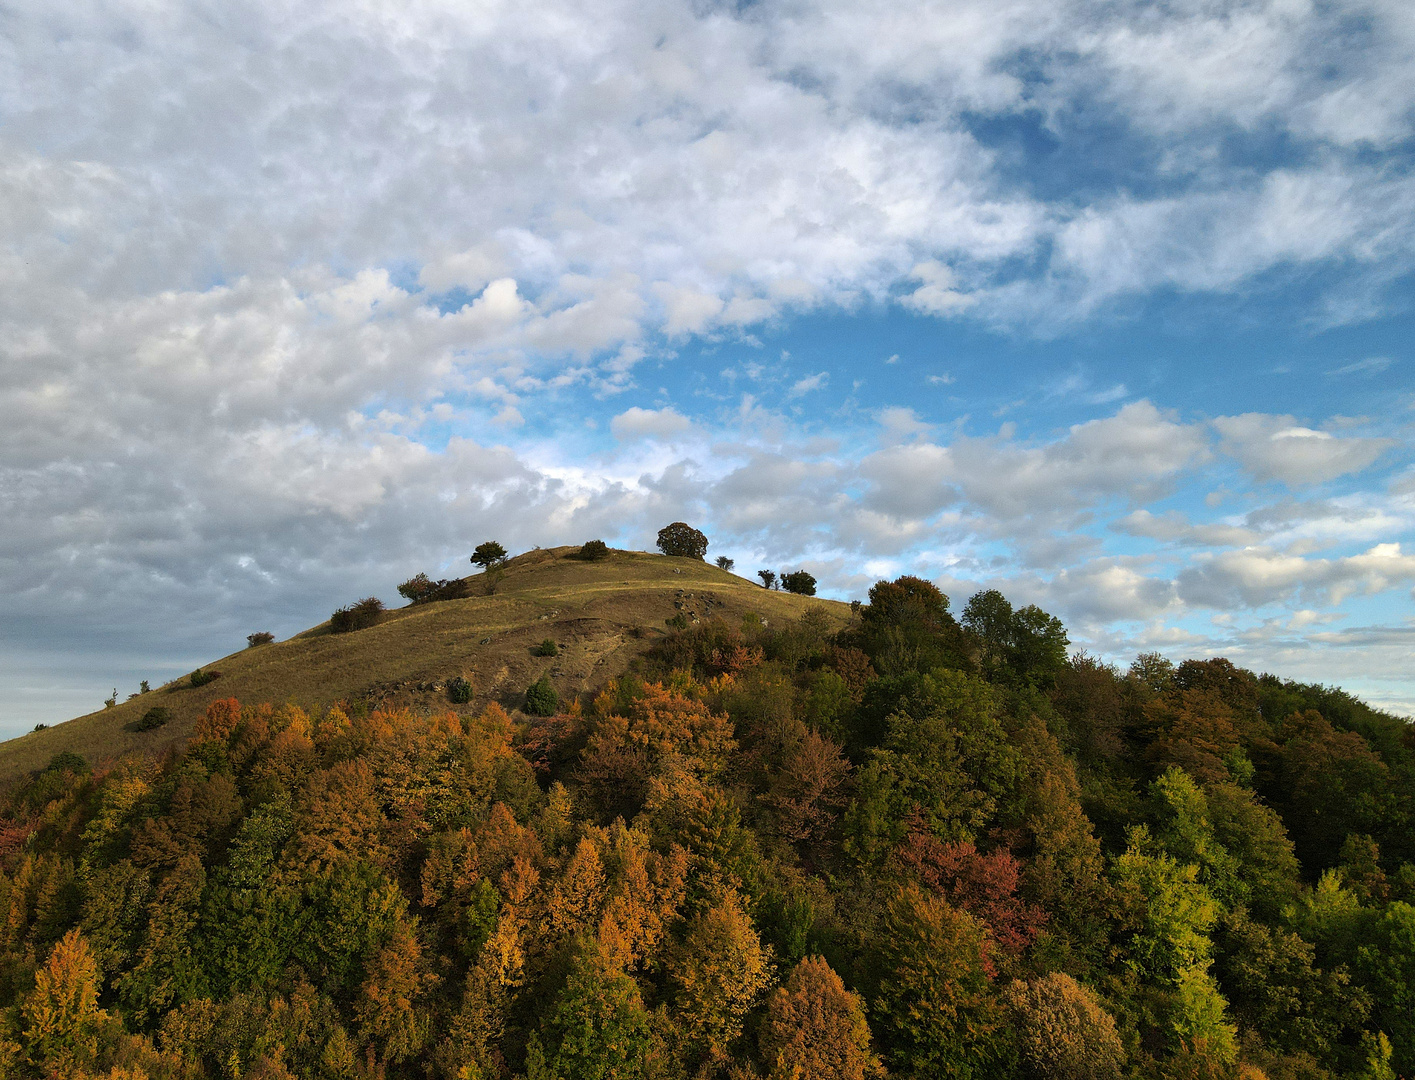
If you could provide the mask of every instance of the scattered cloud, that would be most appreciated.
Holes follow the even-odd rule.
[[[1217,418],[1212,423],[1221,436],[1220,450],[1237,460],[1259,482],[1276,480],[1290,487],[1308,486],[1367,469],[1384,452],[1396,444],[1392,439],[1336,435],[1302,426],[1292,417],[1251,413]]]
[[[654,410],[650,410],[635,406],[617,415],[611,420],[610,427],[615,438],[622,440],[645,438],[668,440],[689,431],[692,426],[691,421],[671,407]]]
[[[829,373],[821,372],[801,379],[792,384],[787,396],[794,398],[802,396],[808,393],[820,390],[829,382]]]
[[[1326,374],[1332,377],[1357,374],[1367,376],[1381,373],[1389,369],[1393,362],[1393,358],[1386,356],[1373,356],[1336,367],[1327,371]]]

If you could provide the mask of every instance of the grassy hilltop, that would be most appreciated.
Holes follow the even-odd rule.
[[[184,678],[124,702],[0,744],[0,787],[42,766],[62,751],[77,753],[96,765],[132,752],[160,753],[187,739],[212,700],[235,697],[244,702],[293,702],[311,710],[342,701],[371,705],[448,708],[445,683],[458,675],[471,682],[475,696],[464,711],[477,712],[490,700],[516,709],[527,686],[547,674],[562,697],[596,688],[623,673],[628,664],[667,632],[665,621],[681,611],[691,620],[717,616],[739,620],[750,611],[767,620],[797,618],[811,605],[829,611],[842,622],[850,617],[847,604],[773,591],[702,561],[637,552],[613,551],[603,560],[590,562],[575,558],[575,546],[530,551],[509,561],[493,595],[483,595],[483,575],[466,578],[472,596],[390,610],[376,627],[336,635],[327,621],[282,642],[242,650],[204,665],[221,677],[195,688]],[[172,720],[153,731],[133,730],[143,715],[155,705],[171,710]],[[548,637],[561,649],[556,657],[533,656],[531,649]]]

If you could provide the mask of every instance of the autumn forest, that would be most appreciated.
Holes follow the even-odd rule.
[[[910,576],[878,583],[843,628],[803,599],[800,619],[717,618],[652,635],[632,672],[537,717],[508,702],[425,711],[216,699],[190,741],[157,760],[134,755],[103,764],[63,752],[0,802],[0,1076],[121,1080],[511,1080],[710,1077],[737,1080],[1228,1078],[1391,1080],[1415,1074],[1415,743],[1409,724],[1335,689],[1249,672],[1224,661],[1139,656],[1126,671],[1071,651],[1059,620],[986,591],[957,609],[931,583]]]

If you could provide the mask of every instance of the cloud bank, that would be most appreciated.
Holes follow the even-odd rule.
[[[948,429],[910,393],[872,407],[855,402],[851,371],[813,357],[741,389],[704,382],[693,400],[665,389],[693,343],[738,342],[810,319],[886,310],[1045,340],[1121,317],[1154,295],[1300,297],[1310,326],[1356,325],[1396,309],[1415,254],[1415,172],[1409,168],[1415,22],[1407,5],[974,3],[914,4],[435,3],[283,4],[14,3],[5,12],[0,155],[0,584],[8,614],[0,630],[16,649],[111,657],[138,618],[134,667],[180,643],[224,640],[258,616],[293,631],[324,608],[432,561],[448,567],[487,532],[516,548],[603,535],[643,545],[663,521],[695,514],[745,558],[804,561],[842,595],[912,558],[950,581],[1000,581],[1079,620],[1096,647],[1143,645],[1149,623],[1207,610],[1345,604],[1410,584],[1410,489],[1371,481],[1408,463],[1409,426],[1257,407],[1203,416],[1115,383],[1054,429],[986,429],[975,416]],[[1251,496],[1243,512],[1204,511],[1184,496],[1229,485]],[[1334,384],[1400,369],[1385,355],[1331,365]],[[25,675],[14,717],[37,719],[49,676]],[[961,394],[952,365],[927,385]]]

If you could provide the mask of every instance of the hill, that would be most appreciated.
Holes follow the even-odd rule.
[[[1126,671],[1070,652],[1060,620],[985,590],[956,613],[935,585],[910,575],[876,583],[860,610],[768,592],[698,563],[626,553],[586,566],[560,550],[523,555],[492,594],[404,609],[368,630],[331,635],[326,627],[224,659],[214,684],[148,695],[186,710],[158,734],[173,751],[92,762],[62,749],[0,796],[0,1076],[31,1080],[982,1080],[1387,1080],[1415,1074],[1415,740],[1411,726],[1339,691],[1243,670],[1226,661],[1138,656]],[[125,721],[113,708],[67,726],[100,753]],[[561,706],[517,712],[527,682],[541,674],[561,681]],[[481,699],[454,708],[436,687],[458,673],[475,679]],[[565,646],[553,659],[531,652],[547,636]]]
[[[467,578],[468,598],[391,609],[378,625],[350,633],[331,633],[328,621],[281,642],[247,649],[211,661],[202,670],[220,672],[217,680],[197,688],[184,678],[110,707],[0,744],[0,789],[64,751],[79,754],[95,766],[132,752],[159,754],[186,740],[212,700],[234,697],[250,702],[295,703],[313,711],[339,701],[376,707],[449,708],[445,684],[458,675],[472,683],[473,699],[456,709],[475,714],[491,699],[511,710],[519,706],[526,687],[547,674],[562,697],[595,689],[623,673],[631,661],[667,632],[666,621],[681,611],[690,622],[711,618],[739,620],[750,611],[769,621],[796,618],[810,605],[826,610],[840,623],[849,618],[848,605],[771,590],[701,561],[617,550],[601,561],[576,560],[574,547],[530,551],[509,561],[493,595],[482,595],[483,577]],[[138,721],[156,705],[170,710],[171,720],[156,730],[135,731]],[[547,638],[557,641],[559,652],[554,658],[533,656],[531,648]]]

